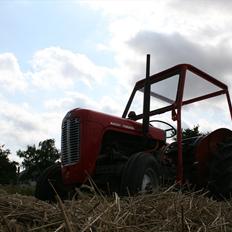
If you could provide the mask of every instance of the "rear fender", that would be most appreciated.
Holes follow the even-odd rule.
[[[217,153],[218,149],[218,145],[225,140],[230,137],[232,138],[232,131],[228,129],[224,128],[220,128],[208,134],[197,141],[196,145],[196,149],[195,158],[196,162],[195,162],[197,173],[197,177],[196,181],[198,186],[204,186],[206,185],[208,181],[209,169],[209,165],[215,154]]]

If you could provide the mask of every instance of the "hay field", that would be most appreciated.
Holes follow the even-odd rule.
[[[62,231],[90,231],[88,232],[101,231],[145,232],[156,231],[171,232],[194,231],[201,232],[208,231],[212,232],[221,231],[225,232],[232,231],[232,201],[220,202],[215,201],[205,196],[201,192],[189,193],[181,193],[177,191],[167,190],[162,192],[131,197],[120,198],[116,195],[109,197],[105,197],[99,194],[86,194],[78,192],[77,200],[73,200],[51,204],[38,200],[31,196],[27,196],[16,194],[8,194],[4,191],[0,191],[0,231],[14,232],[35,231],[51,231],[55,232]]]

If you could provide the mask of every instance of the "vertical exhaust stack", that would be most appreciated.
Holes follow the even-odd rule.
[[[145,137],[148,133],[149,126],[150,102],[150,54],[147,54],[146,67],[146,81],[144,87],[144,92],[143,109],[143,133]]]

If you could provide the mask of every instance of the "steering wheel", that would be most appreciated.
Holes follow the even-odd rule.
[[[168,123],[164,121],[158,120],[151,120],[149,121],[150,126],[154,126],[151,124],[150,123],[155,122],[162,123],[168,126],[169,128],[165,130],[164,130],[166,133],[166,135],[167,135],[167,131],[168,132],[171,131],[171,135],[169,136],[166,136],[167,137],[165,138],[170,138],[174,137],[177,133],[177,131],[175,127]]]

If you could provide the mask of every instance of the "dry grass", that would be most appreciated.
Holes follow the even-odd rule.
[[[120,198],[116,195],[113,197],[107,198],[98,194],[84,194],[78,191],[78,199],[64,202],[58,200],[58,204],[50,204],[38,200],[33,197],[24,196],[15,194],[11,195],[4,193],[0,193],[0,231],[16,232],[27,231],[66,231],[71,232],[82,231],[112,231],[139,232],[144,231],[148,232],[153,231],[174,231],[178,232],[187,231],[195,231],[199,232],[208,231],[221,231],[225,232],[232,231],[232,202],[218,202],[208,198],[199,192],[191,193],[183,193],[168,190],[161,193],[142,195],[131,197]]]

